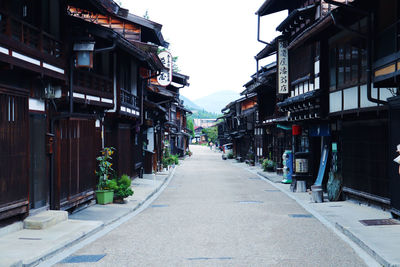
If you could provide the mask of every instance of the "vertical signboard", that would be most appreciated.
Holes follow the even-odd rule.
[[[166,70],[161,71],[160,75],[157,76],[157,81],[159,85],[163,86],[167,86],[171,84],[172,80],[172,57],[170,53],[166,51],[163,51],[158,54],[158,55],[160,59],[164,66],[165,67],[168,69]]]
[[[278,69],[278,94],[288,94],[289,92],[289,60],[288,55],[287,42],[283,40],[278,40],[278,51],[277,55]]]

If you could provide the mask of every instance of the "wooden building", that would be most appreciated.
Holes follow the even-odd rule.
[[[257,94],[257,107],[255,120],[254,139],[254,148],[256,159],[269,159],[275,162],[278,169],[282,168],[282,155],[285,150],[291,149],[292,136],[290,131],[288,131],[289,125],[288,118],[285,112],[280,112],[276,105],[278,100],[277,89],[276,85],[277,79],[276,74],[277,70],[276,61],[261,68],[257,73],[253,74],[250,81],[244,85],[246,89],[240,94],[245,95],[255,93]],[[274,46],[268,46],[264,49],[256,56],[257,61],[277,52]]]
[[[118,175],[125,173],[134,177],[144,168],[143,135],[145,119],[144,104],[150,78],[139,75],[142,69],[153,74],[166,69],[157,54],[159,46],[168,46],[161,34],[161,25],[134,15],[111,0],[90,0],[86,1],[66,0],[0,1],[0,160],[0,220],[17,216],[24,216],[47,209],[71,209],[94,198],[94,192],[97,181],[95,174],[97,156],[103,146],[114,146],[117,152],[114,158],[114,165]]]
[[[179,99],[179,89],[190,84],[188,83],[189,77],[175,72],[171,72],[172,77],[171,82],[168,86],[160,86],[154,79],[148,84],[144,99],[145,107],[145,123],[144,134],[146,141],[145,155],[146,155],[144,172],[147,174],[162,170],[162,159],[165,146],[168,145],[169,152],[172,154],[178,154],[183,157],[189,143],[188,141],[189,135],[186,126],[186,113],[191,113],[191,111],[184,108]]]
[[[243,161],[247,159],[251,155],[255,155],[254,146],[254,132],[256,121],[257,100],[257,96],[254,92],[245,96],[230,103],[221,111],[226,124],[226,129],[229,134],[233,144],[233,151],[234,155],[238,160]]]
[[[391,140],[389,134],[390,118],[388,114],[387,99],[398,94],[397,71],[397,42],[396,27],[399,14],[399,4],[395,1],[334,1],[330,0],[310,1],[283,1],[267,0],[257,12],[259,17],[287,9],[290,15],[276,28],[283,33],[276,45],[279,63],[280,50],[288,54],[288,91],[280,95],[280,100],[277,104],[281,112],[285,112],[296,133],[292,147],[293,153],[300,152],[301,157],[308,153],[308,173],[310,183],[326,183],[328,171],[341,181],[344,194],[354,197],[358,197],[385,205],[391,205],[391,199],[396,197],[390,190],[390,175],[394,177],[394,165],[389,163],[395,151],[394,145],[397,141]],[[317,176],[321,169],[324,153],[329,154],[328,162],[335,153],[332,163],[335,167],[332,171],[327,167],[323,176]],[[278,62],[278,81],[280,67]]]
[[[65,48],[65,40],[60,25],[64,23],[61,10],[64,3],[60,1],[17,1],[1,1],[0,6],[0,128],[1,163],[0,172],[0,219],[6,218],[17,215],[27,215],[29,208],[34,209],[49,206],[51,187],[47,169],[49,165],[51,149],[46,149],[46,141],[51,143],[52,137],[47,134],[50,121],[46,107],[52,103],[46,99],[53,92],[58,95],[67,82],[67,54]]]

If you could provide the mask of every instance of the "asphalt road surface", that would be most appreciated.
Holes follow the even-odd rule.
[[[211,151],[206,147],[192,146],[193,156],[185,160],[177,169],[174,177],[160,197],[141,213],[91,244],[78,251],[73,255],[106,255],[97,262],[76,264],[66,263],[57,266],[365,266],[365,264],[349,246],[292,200],[266,182],[230,161],[223,161],[220,154]]]

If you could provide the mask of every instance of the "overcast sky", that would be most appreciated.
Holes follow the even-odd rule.
[[[265,0],[232,1],[228,0],[207,0],[199,1],[177,0],[121,0],[122,6],[135,15],[143,16],[147,10],[151,20],[163,25],[162,32],[164,37],[170,44],[170,49],[173,56],[179,56],[178,63],[181,73],[190,76],[190,86],[181,90],[181,94],[192,100],[211,94],[217,91],[228,90],[239,92],[243,91],[243,85],[250,80],[250,76],[256,71],[256,63],[254,56],[265,46],[257,41],[257,17],[255,13]],[[282,12],[262,19],[262,28],[261,40],[271,41],[277,34],[274,28],[286,17]]]

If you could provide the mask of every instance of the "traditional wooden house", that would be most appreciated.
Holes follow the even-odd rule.
[[[168,130],[169,135],[168,135],[170,147],[170,153],[181,156],[184,156],[188,148],[189,144],[190,136],[189,132],[191,131],[187,127],[187,122],[186,117],[188,113],[191,114],[192,112],[184,107],[182,103],[179,99],[179,90],[184,87],[189,85],[189,77],[185,75],[173,72],[172,76],[172,80],[173,84],[169,85],[167,88],[177,96],[174,101],[170,103],[169,108],[169,119],[167,124],[169,125]]]
[[[170,74],[167,72],[166,76],[171,75],[170,82],[164,82],[159,80],[164,78],[159,76],[151,78],[147,85],[147,89],[144,96],[145,112],[144,134],[145,138],[145,164],[144,173],[147,174],[161,170],[163,166],[162,162],[165,146],[169,153],[176,154],[183,156],[188,146],[189,131],[186,127],[186,113],[192,113],[184,107],[179,99],[179,89],[189,85],[188,81],[189,77],[185,75],[174,72],[169,68]]]
[[[288,78],[286,96],[278,104],[281,111],[287,113],[295,135],[292,149],[301,157],[308,157],[308,174],[312,182],[321,183],[324,179],[324,168],[327,164],[328,155],[332,156],[332,165],[331,174],[343,183],[343,193],[353,197],[359,197],[385,205],[389,205],[394,194],[390,194],[389,171],[394,178],[394,166],[388,167],[391,155],[395,141],[389,145],[387,99],[397,93],[396,73],[397,69],[395,51],[396,36],[394,32],[398,14],[398,3],[394,1],[383,2],[371,1],[292,1],[288,2],[269,0],[264,3],[257,14],[262,16],[282,10],[289,10],[289,15],[276,29],[282,32],[282,37],[277,45],[278,55],[278,86],[284,85],[282,77]],[[289,67],[288,77],[281,74],[281,66]],[[279,59],[288,55],[288,63],[280,64]]]
[[[234,156],[238,159],[242,161],[246,160],[249,157],[254,157],[255,153],[254,148],[254,132],[256,120],[257,102],[257,96],[255,93],[251,93],[237,100],[230,103],[223,109],[221,111],[224,115],[223,117],[226,123],[226,127],[228,131],[233,144],[233,150]]]
[[[104,14],[88,11],[87,3],[83,3],[70,9],[70,13],[77,19],[84,19],[90,26],[101,32],[109,32],[108,39],[112,41],[109,45],[97,59],[102,63],[100,71],[108,70],[111,75],[115,106],[107,111],[106,119],[100,124],[104,127],[104,145],[115,148],[114,164],[117,175],[127,174],[133,178],[142,172],[144,166],[143,147],[144,140],[141,129],[145,121],[143,109],[143,93],[152,77],[140,76],[139,72],[155,73],[165,68],[157,55],[158,45],[163,46],[167,45],[161,34],[161,25],[129,13],[126,9]],[[110,53],[104,53],[107,48]],[[95,35],[94,29],[90,34]]]
[[[256,73],[252,75],[252,79],[244,85],[246,89],[240,94],[245,95],[255,93],[257,94],[257,109],[255,118],[254,141],[254,148],[256,159],[270,159],[274,161],[278,169],[282,168],[282,155],[285,150],[291,149],[291,132],[287,130],[288,128],[288,118],[285,113],[279,112],[277,106],[276,71],[277,73],[276,62],[274,62],[263,67]],[[267,49],[264,49],[255,57],[259,60],[271,54],[275,53],[276,50],[274,46],[267,46]]]
[[[167,46],[161,34],[161,25],[133,15],[110,0],[76,1],[72,0],[48,1],[44,0],[28,1],[18,0],[0,2],[0,100],[1,104],[0,121],[1,160],[0,177],[0,219],[21,215],[27,215],[29,210],[33,211],[45,209],[69,209],[92,199],[97,182],[94,172],[96,168],[96,155],[103,146],[115,146],[118,152],[114,162],[118,174],[127,173],[133,177],[143,164],[141,127],[143,123],[143,91],[150,77],[139,77],[139,69],[143,68],[155,72],[165,69],[157,54],[157,45]]]
[[[46,208],[50,202],[50,194],[52,190],[47,169],[50,159],[50,154],[54,152],[50,146],[53,139],[51,134],[46,135],[50,122],[48,108],[52,103],[51,99],[54,95],[58,96],[67,83],[68,66],[66,59],[68,55],[66,51],[64,33],[61,26],[64,22],[62,8],[66,4],[62,1],[0,1],[0,131],[0,185],[0,220],[17,215],[27,215],[30,209]]]

